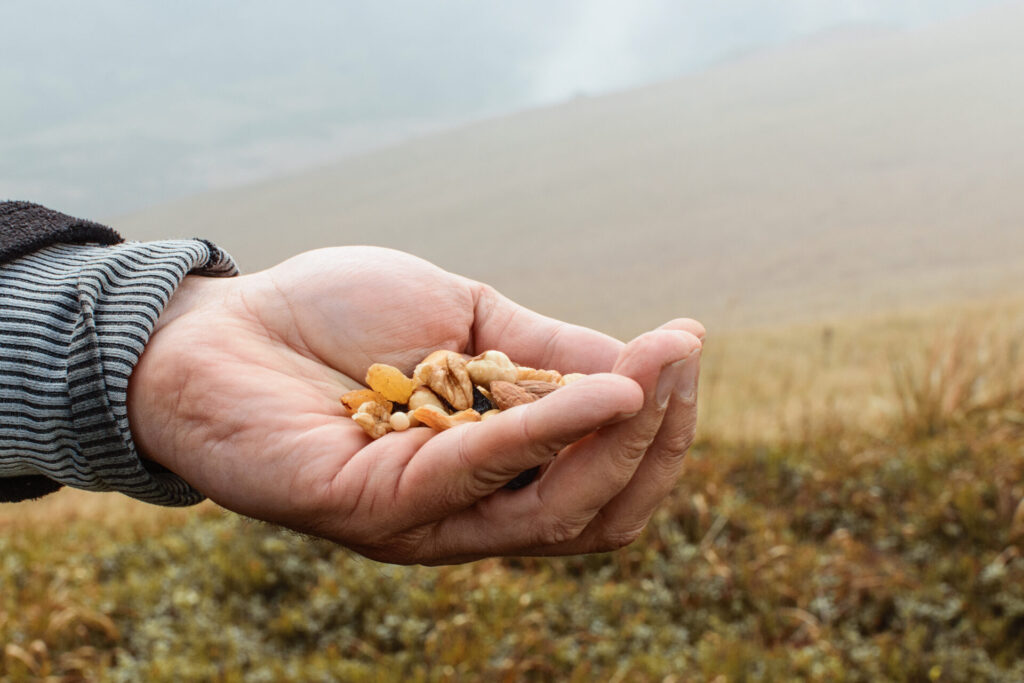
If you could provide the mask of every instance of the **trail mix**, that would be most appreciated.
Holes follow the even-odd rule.
[[[461,424],[484,421],[504,410],[534,401],[584,376],[578,373],[563,375],[553,370],[538,369],[517,365],[504,352],[491,350],[469,359],[456,352],[437,350],[429,354],[415,369],[411,378],[395,367],[383,364],[371,364],[366,376],[368,388],[349,392],[340,398],[353,420],[374,440],[392,431],[400,431],[423,425],[439,432]],[[506,488],[518,488],[531,481],[538,468],[523,473],[509,484]]]

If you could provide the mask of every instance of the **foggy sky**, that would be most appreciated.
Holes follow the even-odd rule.
[[[709,3],[696,0],[528,0],[483,3],[466,0],[354,2],[246,0],[140,3],[123,0],[74,1],[8,0],[0,8],[0,198],[30,199],[79,215],[103,218],[190,194],[300,170],[461,122],[668,79],[753,50],[770,48],[835,27],[906,30],[998,4],[992,0],[903,1],[749,0]]]

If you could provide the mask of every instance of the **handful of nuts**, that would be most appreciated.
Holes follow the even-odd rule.
[[[578,373],[563,375],[553,370],[543,370],[517,365],[503,352],[492,350],[468,359],[454,351],[438,350],[431,353],[417,365],[411,378],[395,367],[383,364],[371,364],[366,376],[368,388],[349,392],[340,398],[353,419],[374,440],[392,431],[401,431],[422,425],[441,431],[461,424],[486,420],[503,410],[534,401],[584,376]],[[519,488],[526,485],[536,473],[536,468],[524,473],[508,484],[506,488]]]

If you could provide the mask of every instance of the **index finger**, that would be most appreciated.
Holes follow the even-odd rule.
[[[474,314],[472,351],[477,353],[491,349],[501,350],[518,363],[536,368],[555,369],[563,373],[578,372],[588,374],[610,371],[624,345],[621,341],[591,329],[550,318],[517,304],[487,285],[480,284],[476,294]]]
[[[470,506],[499,489],[521,472],[549,461],[566,446],[603,427],[634,414],[643,404],[642,388],[632,379],[618,375],[606,374],[585,378],[532,403],[504,411],[486,422],[466,425],[438,434],[425,443],[408,462],[394,488],[395,501],[415,501],[415,509],[410,511],[421,523],[435,520]]]
[[[588,374],[611,371],[625,344],[621,341],[595,330],[550,318],[517,304],[487,285],[477,283],[471,351],[477,353],[491,349],[501,350],[521,364],[543,369],[555,369],[563,373],[578,372]],[[664,326],[689,332],[703,341],[706,329],[693,319],[681,318],[672,321]]]

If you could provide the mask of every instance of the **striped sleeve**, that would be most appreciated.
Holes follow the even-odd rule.
[[[214,245],[200,240],[173,240],[108,246],[55,244],[0,266],[0,496],[6,482],[31,481],[41,475],[54,482],[92,491],[119,491],[137,499],[161,505],[190,505],[204,497],[177,476],[139,457],[129,431],[126,402],[128,381],[159,315],[180,282],[189,272],[219,277],[238,274],[233,260]],[[7,488],[6,500],[20,499]]]

